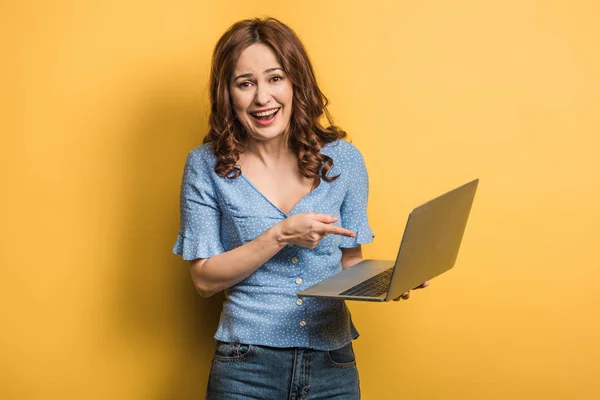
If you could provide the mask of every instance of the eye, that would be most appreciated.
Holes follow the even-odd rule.
[[[247,88],[251,86],[251,82],[247,81],[243,81],[243,82],[237,84],[238,88],[243,89]]]
[[[273,82],[277,82],[283,80],[283,77],[279,75],[274,75],[276,76],[271,77],[271,81]]]

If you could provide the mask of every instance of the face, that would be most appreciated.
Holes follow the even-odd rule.
[[[274,53],[268,46],[261,44],[254,44],[245,49],[241,54],[237,62],[230,85],[230,94],[234,111],[237,118],[245,128],[249,136],[254,140],[265,141],[284,135],[289,127],[292,111],[293,86],[283,70]]]

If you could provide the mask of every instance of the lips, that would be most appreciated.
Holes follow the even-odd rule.
[[[268,125],[272,123],[275,119],[281,107],[273,108],[274,109],[265,110],[257,112],[251,112],[250,114],[253,118],[256,123],[262,126]]]
[[[255,112],[249,113],[256,118],[263,119],[267,119],[278,112],[280,108],[274,108],[272,109],[266,110],[258,112]]]

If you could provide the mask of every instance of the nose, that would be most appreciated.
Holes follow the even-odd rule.
[[[267,104],[270,102],[271,96],[268,90],[268,89],[267,85],[260,85],[260,83],[257,87],[255,94],[254,101],[256,105],[262,106]]]

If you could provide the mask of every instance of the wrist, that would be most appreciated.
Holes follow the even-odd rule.
[[[283,222],[278,223],[269,229],[274,240],[282,248],[290,244],[292,240],[292,236],[287,233],[284,226],[284,220]]]

